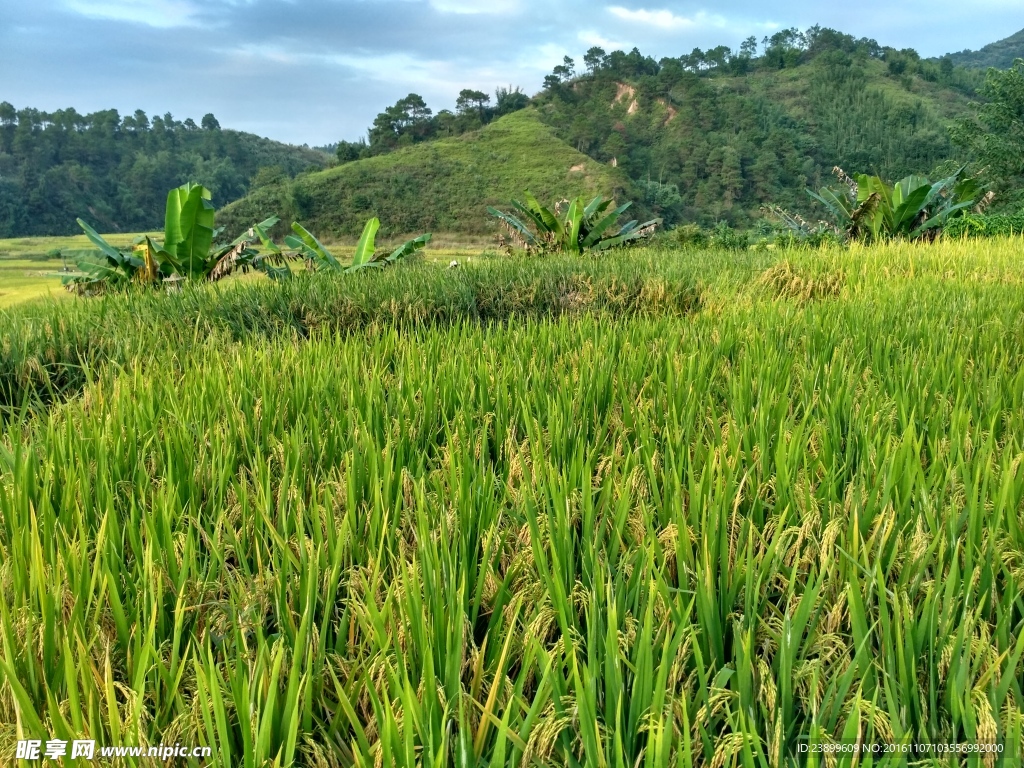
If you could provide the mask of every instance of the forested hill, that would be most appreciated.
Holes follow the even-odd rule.
[[[209,186],[218,205],[243,197],[253,184],[272,183],[311,169],[325,168],[333,158],[316,150],[288,145],[238,131],[222,129],[213,114],[205,116],[198,125],[191,119],[176,121],[170,114],[149,118],[142,110],[123,117],[114,109],[83,115],[71,109],[48,113],[29,108],[17,110],[7,102],[0,104],[0,237],[67,234],[78,231],[75,219],[80,216],[102,232],[150,230],[162,226],[167,190],[189,180]]]
[[[931,174],[956,156],[947,128],[955,118],[964,115],[982,74],[921,60],[914,51],[886,49],[869,40],[859,40],[827,30],[792,31],[757,57],[753,40],[742,55],[711,51],[656,62],[634,50],[631,54],[594,52],[583,73],[554,72],[544,93],[533,100],[541,116],[569,144],[600,162],[617,164],[634,182],[637,194],[671,223],[690,221],[708,224],[724,220],[744,229],[755,224],[763,204],[774,204],[818,216],[804,190],[832,181],[832,169],[837,165],[849,172],[870,172],[894,180],[911,173]]]
[[[1009,69],[1017,58],[1024,58],[1024,29],[1013,35],[997,42],[985,46],[977,51],[965,50],[957,53],[947,55],[953,64],[966,67],[985,69],[992,67],[999,69]]]
[[[494,102],[487,93],[466,89],[460,94],[455,111],[433,111],[418,94],[410,94],[379,114],[368,131],[368,141],[339,143],[336,154],[344,169],[291,185],[284,184],[231,210],[260,213],[248,205],[260,199],[311,211],[334,210],[339,199],[358,201],[366,215],[386,210],[400,232],[404,222],[478,228],[495,222],[440,209],[450,195],[397,194],[396,190],[420,189],[418,179],[430,177],[435,157],[447,157],[454,137],[475,135],[492,121],[503,122],[511,132],[527,131],[530,120],[509,121],[510,114],[526,108],[551,129],[550,137],[629,180],[623,192],[636,202],[639,210],[660,215],[669,226],[690,221],[710,225],[723,221],[744,229],[758,225],[765,204],[779,205],[809,217],[820,217],[805,190],[833,181],[832,169],[838,165],[850,173],[874,173],[892,181],[911,173],[928,175],[945,171],[963,153],[951,143],[949,127],[966,114],[985,73],[943,61],[923,60],[913,49],[896,49],[818,26],[804,31],[789,28],[761,41],[750,38],[736,51],[724,46],[656,60],[637,51],[608,53],[595,46],[578,62],[567,56],[545,79],[544,89],[530,99],[518,89],[498,88]],[[369,160],[401,154],[399,181],[373,185],[374,195],[367,193]],[[501,169],[502,189],[526,190],[532,179],[515,164]],[[337,234],[354,231],[360,222],[315,216]],[[480,174],[491,174],[486,155],[475,159]],[[436,146],[436,153],[410,150]]]

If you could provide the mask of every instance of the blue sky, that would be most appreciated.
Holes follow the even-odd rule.
[[[914,47],[925,57],[984,45],[1024,28],[1024,0],[860,0],[856,2],[725,0],[715,2],[663,0],[611,0],[607,3],[551,0],[0,0],[0,101],[49,110],[71,106],[83,112],[113,107],[127,114],[140,107],[151,114],[170,111],[178,120],[214,112],[223,125],[294,143],[315,145],[362,136],[377,112],[409,92],[419,92],[433,109],[451,108],[460,89],[470,87],[492,92],[498,85],[518,85],[531,94],[539,89],[544,75],[567,53],[578,60],[590,45],[628,50],[634,46],[656,58],[724,44],[734,48],[751,33],[759,38],[781,28],[820,24],[898,47]]]

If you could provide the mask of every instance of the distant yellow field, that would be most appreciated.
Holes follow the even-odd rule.
[[[61,271],[67,269],[74,271],[76,261],[91,249],[91,244],[84,235],[58,237],[36,237],[0,239],[0,309],[25,301],[43,297],[63,298],[71,295],[61,285]],[[454,259],[461,261],[481,257],[494,246],[485,238],[474,238],[462,235],[438,234],[424,254],[426,260],[445,264]],[[324,242],[341,260],[350,257],[355,245],[355,240],[328,241]],[[113,234],[104,236],[113,246],[129,245],[138,234]],[[380,247],[385,251],[390,243],[384,243]]]

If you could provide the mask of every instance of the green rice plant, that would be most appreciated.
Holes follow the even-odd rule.
[[[702,288],[700,307],[684,314],[650,298],[633,311],[521,312],[406,322],[382,312],[362,326],[320,324],[300,333],[271,334],[227,321],[275,289],[284,303],[322,299],[325,315],[352,279],[140,298],[135,307],[160,329],[224,302],[218,333],[195,323],[190,342],[123,349],[118,364],[95,365],[80,397],[9,422],[0,445],[0,754],[10,761],[16,738],[93,738],[104,744],[210,744],[215,766],[400,766],[439,765],[699,766],[811,764],[801,746],[816,742],[995,745],[1017,760],[1024,728],[1024,368],[1022,270],[1008,243],[859,248],[827,254],[787,252],[780,275],[844,274],[844,289],[819,300],[764,289],[773,265],[721,260],[736,271]],[[432,291],[467,291],[466,274],[504,293],[512,279],[556,282],[583,274],[548,262],[506,264],[429,283]],[[395,270],[363,283],[364,308],[422,301],[427,271]],[[595,265],[588,276],[614,308],[616,282],[665,262],[661,252]],[[996,765],[982,755],[891,755],[872,765]],[[706,258],[680,255],[662,279],[706,268]]]

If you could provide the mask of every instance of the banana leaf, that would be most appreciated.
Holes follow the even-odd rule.
[[[603,214],[612,203],[611,199],[604,200],[600,195],[588,204],[584,210],[584,216],[585,220],[589,220],[596,216]],[[628,202],[627,206],[632,204]]]
[[[566,241],[564,245],[566,250],[571,253],[577,254],[581,252],[580,236],[580,230],[583,219],[583,212],[584,206],[581,198],[577,197],[571,201],[566,217],[565,230]]]
[[[259,237],[264,246],[273,249],[277,249],[277,246],[265,235],[266,231],[272,229],[280,220],[278,216],[273,216],[257,224],[237,237],[230,245],[234,246],[248,240],[252,240],[254,236]],[[218,232],[223,231],[221,227]]]
[[[405,242],[383,260],[387,263],[394,263],[411,255],[417,251],[425,247],[430,241],[432,237],[432,233],[427,233],[414,239]]]
[[[213,239],[215,209],[209,199],[211,193],[203,187],[198,185],[191,186],[181,207],[178,228],[180,239],[174,244],[173,253],[185,271],[184,276],[194,278],[206,276]],[[172,251],[166,238],[164,246],[167,251]],[[170,196],[174,196],[174,189]]]
[[[517,200],[512,200],[510,205],[518,211],[534,224],[538,233],[550,233],[554,231],[549,229],[543,217],[525,204]]]
[[[924,222],[909,235],[912,239],[920,236],[926,231],[942,224],[953,214],[974,205],[974,200],[967,200],[952,206],[931,217]]]
[[[592,228],[582,243],[584,249],[593,247],[601,238],[605,232],[614,225],[619,216],[623,213],[631,206],[632,202],[628,202],[609,213]]]
[[[931,182],[925,177],[917,175],[910,175],[900,180],[894,187],[892,197],[892,201],[894,208],[898,208],[917,190],[921,188],[932,188]]]
[[[373,262],[375,250],[375,237],[380,225],[379,218],[373,217],[366,224],[356,247],[351,267],[359,267]]]
[[[925,207],[928,198],[931,192],[931,186],[926,184],[917,187],[908,193],[906,199],[893,211],[891,232],[893,235],[902,233],[904,229],[910,227]],[[900,197],[904,190],[898,186]],[[894,201],[899,196],[894,193]]]
[[[649,236],[654,229],[662,223],[662,219],[658,218],[649,221],[637,226],[632,222],[635,225],[625,234],[621,233],[613,237],[602,240],[595,244],[591,250],[602,251],[622,244]]]
[[[837,195],[828,188],[824,188],[818,193],[808,189],[806,191],[808,195],[826,207],[826,208],[838,222],[846,222],[850,220],[853,212],[853,208],[848,201]]]
[[[79,217],[76,221],[87,237],[107,258],[112,260],[116,264],[121,264],[125,258],[123,253],[108,243],[90,226]]]
[[[298,237],[288,235],[284,240],[289,247],[302,253],[317,267],[325,267],[339,271],[343,270],[342,265],[315,237],[297,222],[293,222],[292,229]]]
[[[528,246],[533,246],[538,242],[536,237],[521,220],[511,214],[507,214],[492,207],[488,207],[486,211],[500,220],[522,237],[524,242]]]
[[[529,191],[525,191],[524,196],[529,207],[540,219],[543,223],[545,229],[549,232],[554,233],[559,230],[559,223],[554,213],[539,203],[537,199]]]

